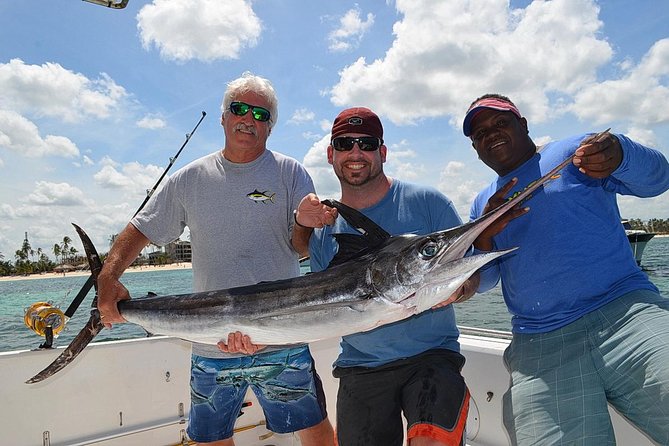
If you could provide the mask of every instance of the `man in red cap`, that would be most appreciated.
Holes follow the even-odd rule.
[[[467,111],[463,127],[480,159],[497,173],[499,177],[478,195],[470,209],[473,220],[540,178],[570,156],[575,158],[529,199],[530,212],[502,225],[483,233],[473,245],[480,251],[520,247],[512,254],[481,269],[479,292],[487,291],[501,279],[504,298],[512,317],[513,339],[504,356],[512,381],[503,401],[504,423],[514,445],[544,445],[565,444],[598,445],[616,444],[607,402],[659,444],[669,444],[669,299],[662,296],[635,261],[621,223],[615,195],[656,196],[669,189],[669,164],[662,154],[618,134],[578,135],[537,147],[529,135],[528,124],[515,105],[505,95],[489,94],[475,100]]]
[[[404,441],[402,414],[406,418],[408,445],[463,445],[469,400],[469,394],[461,373],[465,358],[459,353],[458,332],[452,305],[443,305],[401,321],[379,327],[374,330],[342,337],[341,352],[335,363],[334,375],[340,379],[337,403],[337,437],[341,446],[401,446]],[[327,152],[328,162],[332,165],[341,185],[341,202],[359,211],[392,235],[409,233],[425,234],[460,225],[461,221],[451,201],[435,189],[408,183],[386,176],[383,167],[388,150],[383,141],[383,127],[377,115],[366,107],[345,109],[335,119]],[[310,240],[311,267],[313,271],[325,270],[339,248],[332,234],[343,233],[360,234],[341,216],[331,225],[319,218],[323,213],[319,208],[319,198],[311,194],[302,200],[295,215],[297,224],[321,228],[315,230]],[[477,279],[471,279],[448,300],[462,300],[472,295],[478,283]]]

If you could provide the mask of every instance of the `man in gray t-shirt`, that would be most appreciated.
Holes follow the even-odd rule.
[[[117,301],[129,298],[128,290],[118,281],[121,275],[148,243],[163,245],[177,239],[187,225],[190,229],[193,257],[194,292],[228,288],[293,277],[299,274],[298,256],[306,254],[311,229],[294,224],[293,213],[302,197],[315,190],[306,169],[295,160],[267,149],[266,142],[277,116],[277,97],[269,81],[246,72],[242,77],[229,83],[223,100],[221,121],[226,137],[223,149],[194,161],[171,176],[163,188],[151,197],[146,206],[125,228],[114,243],[98,279],[99,296],[98,305],[102,320],[107,327],[124,320],[117,310]],[[226,446],[231,446],[234,424],[249,386],[253,389],[265,413],[268,429],[278,433],[298,432],[303,445],[333,445],[334,433],[327,417],[323,390],[307,345],[273,348],[253,344],[249,338],[236,331],[218,345],[194,344],[191,371],[191,405],[188,433],[194,441]],[[282,370],[277,370],[277,364],[285,365]]]

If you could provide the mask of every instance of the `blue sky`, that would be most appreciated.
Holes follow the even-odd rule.
[[[495,177],[492,171],[482,164],[460,130],[464,112],[473,98],[492,91],[510,96],[528,119],[531,134],[539,143],[581,132],[610,128],[669,154],[669,1],[569,0],[540,1],[466,0],[327,1],[291,0],[130,0],[125,9],[115,10],[78,0],[0,0],[0,252],[11,261],[27,230],[32,247],[48,251],[66,235],[76,240],[70,221],[81,225],[103,253],[108,250],[108,238],[122,229],[205,110],[208,114],[171,170],[223,146],[219,107],[227,82],[248,70],[272,80],[279,97],[279,117],[267,146],[302,161],[310,171],[320,196],[338,198],[338,184],[324,156],[332,120],[341,109],[351,106],[369,106],[382,117],[389,154],[385,169],[391,176],[436,187],[452,199],[464,220],[474,195]],[[669,218],[669,193],[653,199],[619,198],[624,218]]]

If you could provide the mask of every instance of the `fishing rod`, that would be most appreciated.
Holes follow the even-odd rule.
[[[183,144],[177,152],[174,157],[170,157],[169,160],[170,161],[168,165],[159,178],[155,184],[152,189],[147,191],[147,195],[142,203],[137,210],[133,216],[133,218],[139,213],[148,201],[159,185],[178,157],[181,152],[189,141],[192,135],[197,129],[200,124],[206,115],[206,111],[201,111],[202,115],[200,119],[194,128],[191,133],[186,134],[186,138]]]
[[[84,1],[114,9],[122,9],[126,7],[129,1],[130,0],[121,0],[117,2],[116,2],[109,0],[82,0]]]
[[[67,309],[64,313],[59,308],[52,306],[46,302],[39,302],[32,305],[25,311],[24,321],[27,326],[41,336],[45,336],[45,342],[38,348],[51,348],[54,334],[58,334],[64,327],[66,323],[74,314],[94,284],[94,280],[93,275],[90,275]],[[169,163],[152,188],[148,190],[145,198],[133,215],[132,219],[142,210],[162,181],[205,117],[207,112],[203,111],[199,120],[191,132],[186,134],[185,140],[174,156],[169,158]]]

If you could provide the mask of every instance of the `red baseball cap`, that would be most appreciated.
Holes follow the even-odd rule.
[[[372,136],[383,140],[383,128],[379,118],[376,114],[369,109],[364,107],[356,107],[343,110],[335,119],[331,132],[331,140],[345,133],[358,133]]]

